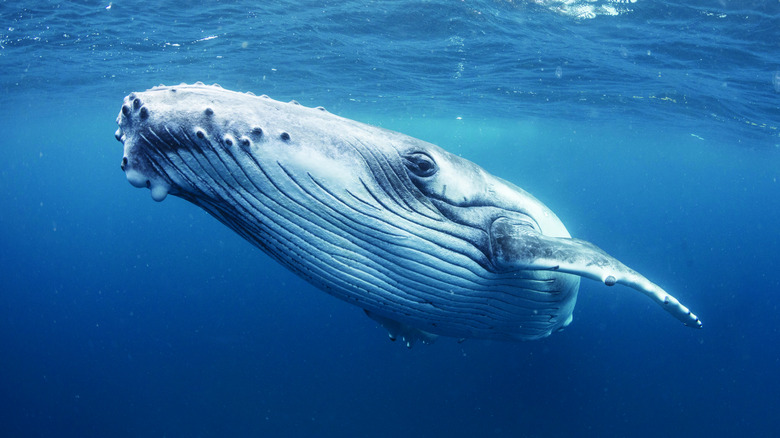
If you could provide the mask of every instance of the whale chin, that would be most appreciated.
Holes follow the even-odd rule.
[[[167,197],[170,192],[170,186],[165,182],[160,179],[155,179],[154,181],[138,171],[131,169],[125,171],[128,182],[135,187],[140,188],[147,188],[150,190],[151,196],[154,201],[161,202]]]

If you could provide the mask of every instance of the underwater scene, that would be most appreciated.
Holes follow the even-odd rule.
[[[0,309],[0,435],[11,437],[222,437],[226,436],[411,437],[774,437],[780,429],[780,317],[774,296],[780,288],[780,1],[525,0],[250,1],[0,1]],[[253,116],[277,113],[256,127]],[[307,226],[320,220],[328,234]]]

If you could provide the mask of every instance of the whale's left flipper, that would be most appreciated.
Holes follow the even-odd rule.
[[[493,222],[491,229],[491,241],[494,259],[497,267],[507,269],[552,270],[573,274],[599,281],[609,286],[619,283],[640,291],[655,301],[687,326],[701,328],[702,324],[698,317],[671,295],[639,273],[630,268],[591,243],[583,240],[569,238],[545,236],[529,226],[527,222],[514,221],[508,218],[500,218]]]

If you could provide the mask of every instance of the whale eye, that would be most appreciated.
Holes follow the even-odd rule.
[[[410,172],[419,177],[429,177],[435,174],[438,169],[435,162],[428,154],[421,152],[414,152],[409,154],[403,155],[404,163]]]

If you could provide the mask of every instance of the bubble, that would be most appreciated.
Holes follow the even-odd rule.
[[[775,92],[780,92],[780,71],[775,71],[773,74],[772,82],[774,87]]]
[[[555,74],[556,78],[560,79],[562,76],[562,68],[559,66],[558,66],[555,71]],[[777,86],[776,87],[777,89]]]

